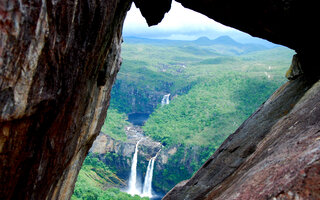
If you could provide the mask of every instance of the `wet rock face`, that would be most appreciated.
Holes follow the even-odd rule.
[[[78,171],[93,141],[99,132],[104,120],[109,102],[111,88],[121,63],[120,51],[122,24],[127,10],[131,2],[126,0],[90,1],[31,1],[5,0],[0,2],[0,149],[1,157],[0,168],[1,178],[0,199],[66,199],[70,198]]]

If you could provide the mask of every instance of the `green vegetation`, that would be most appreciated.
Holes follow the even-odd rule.
[[[206,45],[189,42],[176,42],[163,41],[159,43],[149,40],[147,44],[142,41],[129,42],[124,44],[123,57],[131,61],[135,60],[144,61],[142,66],[124,63],[118,79],[125,83],[124,72],[127,79],[140,90],[145,92],[136,91],[134,98],[136,109],[129,111],[143,112],[136,105],[150,105],[152,101],[158,100],[152,107],[144,106],[152,113],[143,128],[146,134],[163,143],[167,149],[178,147],[177,153],[170,157],[163,171],[155,171],[154,186],[164,191],[168,190],[180,181],[187,179],[207,160],[226,138],[238,128],[244,120],[250,116],[277,88],[286,81],[284,74],[290,64],[293,51],[283,47],[268,49],[257,46],[248,46],[237,44],[231,45],[235,42],[228,40],[229,45],[219,44]],[[171,92],[171,103],[163,107],[159,106],[162,96]],[[117,87],[119,96],[125,97],[126,91]],[[132,69],[139,71],[139,75],[132,75]],[[149,94],[160,95],[158,99]],[[130,97],[126,105],[131,106]],[[133,77],[139,79],[134,82]],[[140,97],[147,93],[144,98]]]
[[[236,43],[228,38],[214,42],[203,39],[192,42],[181,41],[151,40],[127,38],[122,46],[123,63],[112,91],[111,96],[110,108],[102,132],[117,140],[126,141],[126,136],[123,128],[128,124],[125,114],[136,112],[145,113],[152,113],[143,128],[146,134],[165,145],[164,151],[174,148],[178,150],[169,157],[166,165],[162,166],[163,170],[154,172],[154,189],[159,192],[166,192],[179,182],[189,178],[213,153],[228,136],[232,133],[282,84],[286,81],[284,75],[290,64],[293,51],[283,47],[278,47],[269,49],[256,45],[245,45]],[[108,153],[104,155],[89,155],[80,171],[74,194],[72,199],[121,199],[138,198],[123,193],[111,187],[119,187],[123,184],[117,176],[126,170],[119,169],[115,160],[120,156],[113,153]],[[162,107],[159,105],[163,95],[171,93],[171,104]],[[223,40],[227,43],[222,44]],[[110,166],[106,167],[107,162]]]
[[[229,135],[252,113],[262,103],[266,100],[279,85],[277,82],[271,81],[264,77],[258,78],[249,77],[244,75],[230,74],[229,75],[220,77],[213,80],[206,80],[195,85],[187,94],[179,96],[173,99],[169,105],[163,107],[159,107],[150,117],[143,128],[147,134],[156,140],[161,142],[166,145],[174,145],[179,144],[203,146],[203,147],[212,146],[216,149],[225,139]]]
[[[142,198],[137,195],[133,197],[125,192],[121,192],[118,188],[113,188],[124,184],[124,181],[117,177],[114,172],[103,163],[97,156],[92,154],[88,154],[79,173],[73,195],[71,199],[74,200],[147,200],[150,198]]]
[[[125,126],[130,124],[125,120],[127,120],[127,116],[123,113],[119,113],[116,109],[109,108],[111,109],[108,109],[107,117],[101,131],[106,134],[117,140],[126,141],[126,135],[124,129]]]
[[[124,38],[124,42],[122,46],[122,50],[123,63],[112,92],[111,107],[116,109],[120,112],[129,113],[135,112],[148,113],[152,113],[157,106],[161,101],[163,95],[168,93],[180,95],[185,94],[202,79],[214,79],[217,75],[222,76],[227,75],[231,72],[238,74],[245,74],[249,77],[266,77],[269,75],[271,81],[285,81],[284,74],[290,64],[293,51],[283,47],[278,47],[270,49],[256,45],[244,45],[231,40],[232,39],[226,37],[216,42],[205,40],[204,44],[202,40],[192,42],[186,41],[151,40],[147,39],[131,38]],[[226,45],[222,44],[223,40],[227,42]]]
[[[73,196],[72,196],[71,200],[147,200],[150,199],[145,197],[143,198],[137,195],[133,196],[130,195],[124,192],[122,192],[117,188],[110,188],[106,190],[102,190],[96,187],[87,187],[87,190],[83,193],[78,193],[77,194],[78,190],[74,192]],[[84,182],[83,182],[85,186],[88,183]],[[79,199],[78,197],[77,195],[79,195]]]

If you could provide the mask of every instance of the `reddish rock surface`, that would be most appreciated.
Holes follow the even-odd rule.
[[[69,199],[73,191],[74,184],[81,165],[93,141],[98,134],[104,121],[110,97],[110,91],[121,62],[120,51],[122,24],[127,10],[131,2],[126,0],[88,1],[73,1],[69,0],[39,1],[1,0],[0,5],[0,157],[0,199]]]

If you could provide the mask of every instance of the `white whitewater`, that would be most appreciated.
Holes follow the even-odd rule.
[[[144,182],[143,191],[141,196],[143,197],[147,197],[151,198],[153,197],[152,190],[152,180],[153,176],[154,164],[158,154],[160,151],[155,155],[155,156],[150,159],[148,165],[146,174]]]
[[[128,189],[127,193],[129,193],[131,195],[140,195],[141,193],[140,189],[137,186],[137,169],[138,151],[138,146],[141,140],[139,140],[136,145],[134,155],[132,161],[131,170],[129,180]]]
[[[169,96],[170,98],[170,93],[165,95],[164,95],[161,102],[161,106],[162,106],[166,105],[170,103]]]

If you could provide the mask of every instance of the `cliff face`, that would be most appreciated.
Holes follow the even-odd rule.
[[[82,163],[93,141],[98,134],[104,121],[110,97],[110,91],[121,62],[120,51],[122,25],[126,12],[130,5],[130,1],[122,0],[94,1],[25,1],[12,0],[0,2],[0,7],[0,150],[1,154],[0,171],[1,180],[0,199],[69,199],[72,193],[75,180]]]
[[[90,152],[109,167],[115,171],[117,176],[122,179],[128,181],[130,176],[132,160],[136,145],[139,140],[138,153],[138,165],[137,169],[138,175],[142,178],[145,176],[146,170],[149,160],[153,157],[159,152],[162,147],[161,143],[154,141],[148,137],[144,136],[141,128],[139,127],[130,125],[125,128],[125,130],[127,137],[126,141],[122,141],[114,139],[104,133],[100,133],[100,134],[94,142]],[[156,163],[158,164],[161,159],[157,159]]]
[[[1,181],[0,199],[66,199],[70,198],[78,171],[94,139],[98,135],[106,114],[111,87],[121,62],[120,53],[121,33],[123,21],[131,0],[47,1],[35,1],[2,0],[0,4],[0,152],[1,159],[0,166]],[[226,141],[190,181],[175,188],[167,195],[167,199],[174,198],[243,199],[280,198],[289,199],[300,198],[319,199],[319,115],[319,90],[317,57],[312,44],[319,44],[319,29],[310,29],[309,24],[316,24],[319,15],[313,3],[295,0],[278,1],[274,0],[256,1],[179,0],[184,6],[204,14],[220,22],[259,37],[293,48],[298,53],[295,60],[304,75],[287,76],[296,78],[282,87]],[[161,1],[135,0],[149,24],[157,24],[170,8],[171,0]]]
[[[154,141],[150,138],[145,136],[141,128],[137,126],[130,125],[125,128],[127,137],[126,141],[122,141],[114,139],[104,133],[102,133],[96,138],[90,151],[93,155],[103,162],[110,168],[115,171],[117,176],[123,180],[128,181],[131,170],[132,158],[135,151],[136,143],[141,140],[138,147],[138,164],[137,168],[138,176],[143,179],[147,170],[147,166],[150,159],[156,155],[157,155],[157,159],[155,161],[155,168],[153,172],[153,190],[160,194],[164,194],[170,190],[178,182],[175,180],[183,180],[191,176],[196,169],[192,166],[191,162],[200,162],[199,152],[201,148],[195,147],[173,146],[169,148],[162,146],[161,143]],[[123,185],[116,185],[116,187],[125,187],[124,183]],[[182,169],[182,166],[186,166],[186,169]],[[175,173],[175,177],[171,175]]]
[[[90,152],[104,156],[105,154],[109,153],[113,153],[118,156],[122,157],[125,162],[123,164],[124,168],[128,168],[130,172],[131,160],[135,151],[135,147],[138,141],[140,140],[138,148],[139,150],[139,156],[144,158],[144,161],[148,161],[151,158],[156,155],[159,150],[162,149],[162,143],[154,141],[150,138],[143,135],[143,132],[141,128],[137,126],[130,125],[126,127],[126,133],[127,137],[126,141],[122,141],[114,139],[104,133],[102,133],[98,136],[94,142]]]

